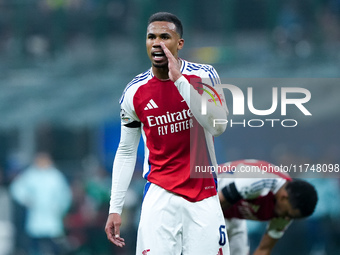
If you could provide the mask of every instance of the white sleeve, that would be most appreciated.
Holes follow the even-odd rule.
[[[236,188],[240,195],[243,199],[253,199],[258,197],[262,195],[262,196],[266,195],[271,191],[275,194],[282,186],[286,181],[284,179],[280,178],[265,178],[261,179],[257,178],[239,178],[234,180]]]
[[[179,92],[184,99],[191,110],[192,113],[199,123],[203,127],[210,133],[214,136],[221,135],[225,130],[227,126],[226,119],[227,121],[228,110],[225,101],[223,91],[221,88],[215,88],[219,95],[222,95],[222,105],[218,104],[216,105],[212,100],[206,100],[207,104],[207,114],[202,115],[201,111],[202,97],[198,92],[189,82],[183,75],[175,82],[176,87],[178,88]],[[213,123],[218,119],[226,122],[217,124]]]
[[[287,220],[283,218],[274,218],[268,222],[267,229],[267,234],[271,237],[275,239],[277,239],[281,238],[284,234],[285,231],[292,222],[292,220]]]
[[[125,195],[131,180],[134,170],[136,162],[136,158],[138,145],[140,139],[141,131],[141,127],[126,127],[122,122],[121,129],[121,136],[119,145],[116,154],[113,165],[112,176],[112,180],[111,195],[109,213],[117,213],[121,214],[125,198]]]

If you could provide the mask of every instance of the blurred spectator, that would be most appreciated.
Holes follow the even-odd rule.
[[[132,180],[126,195],[126,201],[124,207],[124,217],[121,218],[125,225],[121,230],[129,241],[128,245],[122,249],[120,249],[109,242],[103,229],[107,219],[108,206],[110,197],[111,174],[99,165],[88,169],[87,174],[83,175],[79,178],[75,178],[71,186],[73,194],[73,201],[70,210],[65,219],[65,226],[70,246],[70,251],[67,255],[76,255],[80,254],[85,255],[131,254],[135,253],[136,236],[139,219],[140,209],[145,181],[137,173]]]
[[[72,252],[70,254],[94,254],[98,255],[105,254],[110,254],[113,252],[110,252],[111,247],[107,241],[103,226],[105,226],[108,208],[108,204],[110,197],[110,188],[111,182],[110,177],[106,171],[100,167],[95,167],[90,169],[90,171],[87,175],[83,175],[84,179],[80,178],[76,178],[72,183],[73,202],[70,211],[67,215],[65,221],[67,233]]]
[[[70,246],[71,254],[88,254],[88,249],[87,244],[89,240],[87,235],[86,228],[87,226],[92,220],[94,218],[95,212],[93,204],[89,199],[85,191],[84,185],[80,179],[76,178],[71,184],[73,200],[70,210],[65,219],[65,226]]]
[[[99,166],[94,169],[91,175],[87,179],[85,186],[86,192],[92,204],[95,211],[92,220],[88,225],[86,229],[89,240],[87,244],[92,254],[96,254],[100,255],[105,254],[112,254],[110,250],[112,246],[107,241],[106,235],[103,229],[105,225],[107,217],[108,206],[110,199],[111,176],[109,174],[103,167]]]
[[[53,166],[52,158],[46,153],[38,153],[35,158],[33,165],[26,170],[14,179],[10,186],[10,191],[15,201],[24,206],[27,210],[27,217],[25,223],[25,230],[29,239],[27,250],[30,255],[59,255],[63,254],[60,243],[64,235],[63,224],[63,218],[69,207],[71,202],[71,192],[68,184],[65,178],[61,172]]]
[[[103,209],[107,209],[107,204],[106,204],[110,199],[111,176],[109,174],[103,167],[99,166],[97,168],[96,167],[92,173],[91,171],[91,175],[87,177],[86,188],[87,193],[94,203],[97,210]],[[104,224],[106,221],[107,214],[105,211]]]

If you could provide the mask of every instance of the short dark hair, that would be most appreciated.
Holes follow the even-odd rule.
[[[149,17],[148,24],[148,25],[153,22],[160,21],[164,21],[172,23],[176,26],[176,31],[180,36],[182,39],[183,33],[183,27],[181,22],[179,18],[175,15],[171,13],[165,12],[158,12]]]
[[[301,214],[301,217],[306,217],[310,216],[314,212],[318,199],[317,191],[316,190],[313,185],[305,181],[297,179],[293,179],[293,180],[288,182],[286,188],[289,197],[289,201],[293,208],[299,210]]]

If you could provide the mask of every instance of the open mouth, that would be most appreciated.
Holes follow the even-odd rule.
[[[152,52],[151,54],[154,60],[156,61],[160,61],[166,59],[166,56],[164,52],[162,51],[158,51],[156,52]]]

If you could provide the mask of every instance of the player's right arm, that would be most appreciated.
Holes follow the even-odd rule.
[[[168,59],[169,77],[172,80],[179,91],[179,92],[188,105],[192,113],[199,123],[203,127],[213,136],[219,136],[225,131],[227,126],[226,122],[216,125],[214,120],[226,120],[228,115],[228,109],[225,102],[224,95],[222,89],[216,88],[218,94],[222,96],[221,105],[215,105],[213,102],[207,101],[207,114],[203,115],[200,111],[201,102],[202,98],[200,94],[196,91],[186,78],[182,74],[177,59],[173,56],[169,49],[161,42],[160,44],[162,48]],[[217,75],[218,76],[216,71],[211,67]]]
[[[137,153],[138,144],[140,139],[141,131],[141,124],[129,106],[126,102],[127,100],[122,101],[121,120],[121,135],[119,144],[113,164],[111,194],[109,214],[105,227],[105,231],[109,240],[117,246],[122,247],[125,245],[124,239],[120,237],[121,215],[125,198],[125,195],[131,180],[135,166]]]
[[[253,255],[270,255],[272,250],[276,244],[279,239],[283,236],[285,231],[292,222],[292,220],[279,217],[278,218],[274,218],[269,221],[267,226],[267,230],[265,234],[263,236],[258,246]]]

